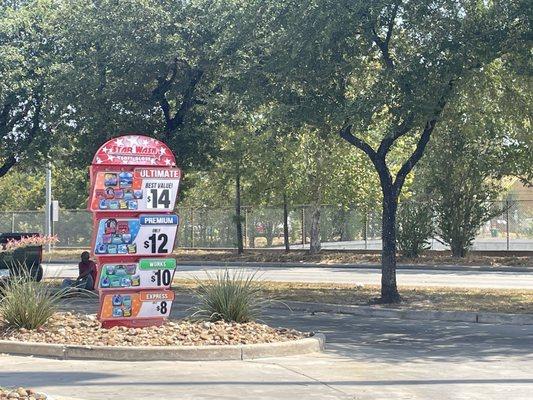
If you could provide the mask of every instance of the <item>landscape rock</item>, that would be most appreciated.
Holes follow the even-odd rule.
[[[55,313],[44,327],[38,330],[14,329],[0,325],[0,340],[95,346],[173,346],[250,344],[280,342],[301,339],[310,335],[295,330],[283,328],[274,328],[264,324],[254,322],[242,323],[226,322],[222,321],[210,322],[183,320],[167,321],[163,326],[142,328],[114,327],[110,329],[104,329],[94,315],[67,313]],[[34,398],[39,399],[38,394],[33,394]]]

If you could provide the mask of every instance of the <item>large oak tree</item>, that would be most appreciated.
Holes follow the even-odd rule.
[[[529,51],[527,36],[530,30],[531,3],[523,0],[480,1],[476,0],[374,1],[347,1],[312,0],[284,2],[258,2],[255,11],[258,15],[255,54],[259,54],[254,78],[264,89],[263,94],[293,107],[292,117],[300,122],[336,130],[344,140],[364,152],[370,159],[379,177],[382,194],[382,276],[381,301],[395,302],[400,300],[396,282],[396,244],[395,231],[398,200],[408,175],[423,155],[427,145],[438,126],[444,109],[453,106],[457,89],[466,87],[477,79],[481,70],[496,60],[507,62],[518,53]]]

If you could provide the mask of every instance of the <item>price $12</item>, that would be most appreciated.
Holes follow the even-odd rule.
[[[168,249],[166,247],[168,243],[168,235],[163,233],[156,235],[155,233],[148,237],[148,240],[144,241],[144,248],[146,249],[150,248],[150,253],[168,253]]]

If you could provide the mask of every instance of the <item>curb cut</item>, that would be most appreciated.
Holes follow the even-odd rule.
[[[243,345],[197,346],[140,346],[136,347],[122,346],[86,346],[51,344],[0,340],[0,353],[56,358],[65,360],[70,359],[85,359],[115,361],[214,361],[237,360],[249,360],[258,358],[290,356],[324,351],[326,337],[322,334],[315,334],[311,337],[292,341]]]
[[[411,320],[437,320],[442,321],[493,324],[524,325],[533,325],[533,314],[512,314],[481,312],[453,311],[435,311],[407,309],[406,310],[378,308],[370,306],[344,305],[329,304],[323,303],[313,303],[293,301],[284,301],[283,304],[273,304],[269,306],[271,308],[280,309],[288,307],[292,310],[298,311],[336,313],[374,317],[397,318]]]

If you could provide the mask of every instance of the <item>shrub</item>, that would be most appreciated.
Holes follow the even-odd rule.
[[[417,257],[425,250],[429,248],[429,240],[433,235],[434,231],[433,224],[433,214],[430,202],[414,201],[408,201],[400,204],[397,216],[397,242],[400,252],[407,257]]]
[[[196,278],[197,287],[194,291],[199,303],[194,309],[193,317],[197,317],[212,321],[223,320],[227,322],[236,322],[240,323],[253,321],[259,317],[263,308],[268,301],[263,295],[263,284],[256,279],[256,272],[247,275],[243,270],[231,273],[227,269],[222,271],[217,272],[214,277],[207,273],[209,280],[206,281]]]
[[[14,250],[25,247],[38,246],[53,245],[59,242],[59,239],[54,235],[46,235],[42,236],[25,236],[18,240],[14,239],[10,239],[3,247],[1,250],[8,252],[16,251]]]
[[[11,277],[1,289],[0,300],[0,316],[8,326],[16,328],[36,329],[44,325],[48,320],[58,309],[59,303],[69,291],[69,289],[59,289],[44,281],[38,282],[34,280],[27,274],[23,274],[19,276]]]

